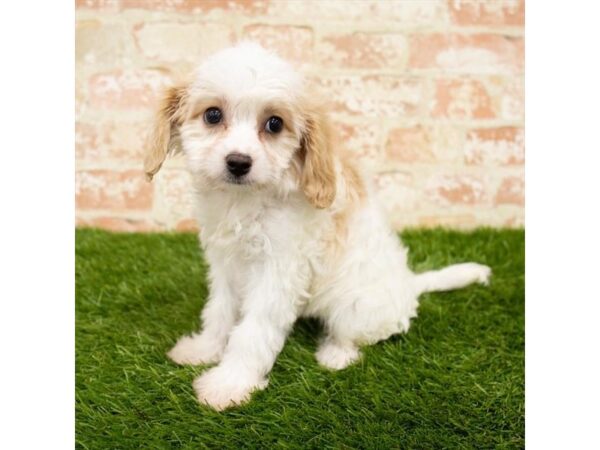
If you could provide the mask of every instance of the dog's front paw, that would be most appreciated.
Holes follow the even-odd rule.
[[[267,386],[268,380],[245,375],[238,371],[223,367],[214,367],[195,379],[193,385],[198,399],[201,404],[205,404],[220,412],[227,408],[245,403],[250,399],[252,392],[263,389]]]
[[[166,355],[177,364],[186,365],[184,364],[194,365],[209,364],[219,362],[224,348],[224,343],[218,341],[202,334],[194,334],[190,336],[184,336],[179,339],[176,344]]]

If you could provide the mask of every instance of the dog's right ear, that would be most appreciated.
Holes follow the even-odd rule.
[[[178,129],[182,122],[184,116],[183,112],[187,96],[187,86],[182,85],[168,88],[166,91],[159,110],[156,116],[155,123],[149,135],[146,147],[147,151],[144,161],[144,170],[147,180],[151,181],[153,177],[159,170],[168,155],[176,154],[181,151],[181,147]]]

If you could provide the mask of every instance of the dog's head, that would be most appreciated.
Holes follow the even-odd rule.
[[[335,196],[335,178],[334,161],[326,118],[308,97],[302,78],[289,64],[256,44],[244,43],[215,54],[199,67],[190,83],[168,89],[158,115],[148,148],[144,169],[149,180],[159,170],[167,155],[182,151],[186,155],[191,173],[207,187],[218,189],[254,189],[271,188],[287,191],[299,188],[316,208],[325,208],[331,205]]]

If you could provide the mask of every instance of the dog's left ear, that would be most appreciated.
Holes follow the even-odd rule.
[[[302,136],[301,147],[301,154],[304,160],[301,178],[301,187],[305,195],[311,204],[317,208],[322,209],[330,207],[335,199],[336,191],[336,179],[334,158],[330,125],[324,112],[317,109],[311,108],[305,114],[305,129]]]
[[[147,141],[147,152],[144,161],[144,170],[147,180],[151,181],[153,177],[159,170],[168,155],[177,154],[181,149],[178,129],[182,122],[184,105],[187,95],[187,86],[182,85],[168,88],[165,93],[161,106],[156,115],[155,123]]]

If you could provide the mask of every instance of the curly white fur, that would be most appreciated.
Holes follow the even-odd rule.
[[[210,266],[210,296],[202,314],[202,332],[181,338],[167,355],[178,364],[219,364],[196,379],[194,385],[199,401],[219,410],[247,401],[254,390],[266,388],[268,375],[297,317],[314,316],[324,322],[326,334],[316,354],[319,364],[331,369],[342,369],[360,358],[359,347],[381,341],[396,333],[406,332],[417,311],[419,294],[427,291],[456,289],[474,282],[487,283],[491,269],[475,263],[458,264],[441,270],[416,275],[408,268],[406,251],[387,223],[363,177],[334,145],[325,115],[319,110],[299,74],[287,63],[255,44],[245,43],[218,53],[201,65],[190,82],[170,90],[160,111],[144,167],[150,180],[169,153],[184,151],[194,183],[201,243]],[[253,161],[249,172],[241,178],[232,178],[225,159],[233,153],[246,155]],[[285,127],[279,134],[265,131],[266,121],[272,116],[282,117]],[[221,123],[212,125],[203,120],[206,109],[217,106],[223,115]]]

